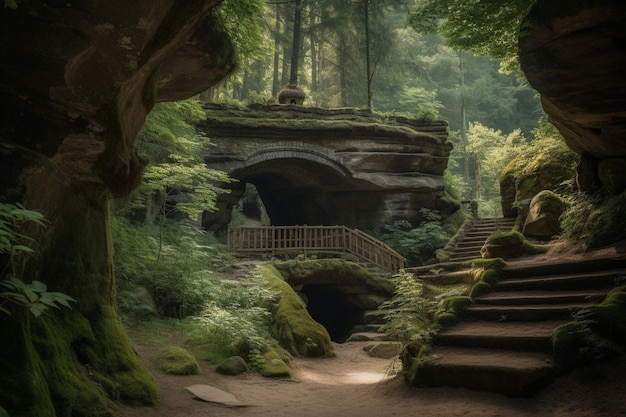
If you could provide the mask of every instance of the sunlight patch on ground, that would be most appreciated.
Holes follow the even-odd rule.
[[[374,384],[379,382],[388,376],[382,372],[355,372],[339,375],[332,375],[319,373],[309,370],[301,371],[301,378],[311,381],[326,385],[347,385],[352,384],[356,385],[369,384]]]

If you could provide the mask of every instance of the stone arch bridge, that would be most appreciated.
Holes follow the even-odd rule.
[[[420,222],[420,209],[424,207],[452,213],[457,207],[445,194],[443,176],[452,146],[448,140],[448,124],[444,121],[428,121],[376,115],[353,109],[323,109],[289,105],[253,106],[244,109],[207,104],[208,118],[199,124],[199,129],[209,138],[205,160],[209,167],[227,172],[236,182],[224,185],[230,192],[219,197],[217,212],[203,214],[203,227],[208,230],[223,231],[230,224],[232,207],[239,202],[248,183],[255,185],[273,225],[341,225],[368,230],[399,220],[406,220],[415,225]]]

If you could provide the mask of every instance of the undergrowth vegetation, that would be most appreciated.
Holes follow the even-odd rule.
[[[429,343],[432,337],[439,329],[438,317],[449,309],[448,301],[467,293],[468,285],[455,286],[451,285],[438,286],[426,283],[411,272],[403,271],[395,276],[396,287],[392,299],[381,304],[380,309],[385,315],[386,324],[382,325],[382,330],[394,338],[408,344],[416,343],[421,345]]]
[[[397,221],[390,225],[384,225],[379,228],[369,232],[378,239],[386,243],[400,254],[406,258],[409,266],[417,266],[435,262],[435,251],[445,246],[445,245],[457,229],[451,230],[447,229],[443,222],[443,216],[439,211],[423,208],[420,211],[423,218],[422,222],[418,227],[414,227],[406,220]]]
[[[269,348],[280,349],[271,332],[272,316],[270,309],[277,301],[276,292],[268,288],[257,272],[238,273],[236,277],[231,277],[223,272],[224,267],[233,263],[224,253],[223,247],[210,235],[195,229],[184,222],[172,222],[165,232],[162,256],[156,260],[158,228],[141,225],[133,225],[124,219],[116,218],[113,222],[118,288],[117,304],[123,320],[132,328],[139,328],[139,332],[148,332],[141,337],[151,339],[150,333],[181,333],[185,335],[182,343],[201,359],[217,363],[230,356],[239,355],[248,359],[253,367],[258,360],[254,353],[263,352]]]

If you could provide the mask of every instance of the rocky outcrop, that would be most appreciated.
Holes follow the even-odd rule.
[[[81,2],[46,2],[19,0],[17,9],[0,8],[0,166],[0,201],[20,202],[45,214],[50,226],[31,234],[38,245],[37,257],[26,264],[24,278],[44,281],[49,288],[68,294],[77,300],[74,310],[42,320],[32,321],[24,311],[14,311],[12,318],[0,313],[2,346],[0,350],[0,389],[4,406],[11,416],[110,415],[108,396],[133,404],[153,404],[159,399],[158,388],[138,359],[116,317],[113,303],[115,292],[108,208],[110,197],[125,195],[138,185],[145,162],[134,151],[134,140],[154,102],[186,98],[205,89],[233,69],[233,54],[229,42],[210,12],[219,0],[194,1],[156,0]]]
[[[230,186],[231,194],[221,196],[218,213],[204,216],[203,225],[207,230],[221,230],[229,223],[232,206],[238,202],[248,181],[257,187],[273,225],[344,225],[368,230],[398,220],[407,220],[415,225],[420,222],[420,209],[425,207],[450,213],[458,208],[458,203],[451,201],[444,192],[443,175],[452,146],[447,140],[448,126],[445,121],[430,121],[376,116],[366,112],[352,109],[318,109],[292,105],[256,106],[244,110],[212,105],[208,109],[208,119],[199,126],[210,139],[210,151],[205,159],[209,167],[225,171],[240,182]]]
[[[559,234],[561,230],[559,223],[559,218],[563,213],[567,206],[565,200],[557,194],[547,190],[544,190],[537,194],[531,201],[529,207],[529,212],[524,224],[523,231],[523,235],[543,239],[550,239],[554,236]]]
[[[583,190],[594,191],[601,187],[607,192],[618,193],[624,191],[625,184],[606,174],[600,176],[599,167],[603,160],[617,158],[620,162],[626,155],[626,80],[623,74],[626,67],[626,55],[623,50],[626,39],[626,8],[621,0],[579,0],[564,2],[538,1],[525,21],[519,44],[522,69],[531,85],[540,93],[543,106],[551,121],[561,132],[570,148],[584,156],[578,168],[579,185]],[[620,172],[624,172],[626,166],[620,163]]]

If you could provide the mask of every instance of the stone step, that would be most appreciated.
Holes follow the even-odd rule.
[[[436,346],[433,351],[433,355],[426,365],[420,368],[417,384],[434,387],[441,386],[463,387],[474,390],[494,392],[513,397],[521,397],[530,396],[544,387],[550,382],[555,371],[551,356],[544,353],[507,350],[487,349],[469,349],[458,347],[448,347]]]
[[[492,286],[494,291],[544,290],[566,290],[595,289],[607,287],[614,285],[615,279],[622,276],[626,276],[626,269],[616,269],[607,271],[591,272],[574,273],[555,275],[548,275],[520,278],[504,279],[496,283]],[[509,271],[506,270],[503,272],[508,275]]]
[[[482,247],[482,245],[478,246],[460,246],[454,249],[454,253],[457,254],[465,254],[469,253],[471,254],[476,253],[480,253],[480,251]]]
[[[622,270],[622,274],[626,272],[626,260],[622,258],[614,258],[609,257],[605,258],[594,258],[586,260],[572,261],[562,261],[545,263],[534,265],[529,265],[523,261],[510,261],[503,270],[507,277],[514,278],[535,277],[540,276],[566,274],[574,274],[586,272],[595,272],[611,270]]]
[[[503,322],[529,322],[561,319],[564,320],[572,319],[573,314],[588,306],[590,303],[564,303],[555,305],[549,304],[525,305],[479,305],[475,304],[467,307],[465,314],[472,319],[489,320]]]
[[[465,255],[456,255],[452,254],[451,253],[450,258],[451,261],[462,262],[470,261],[479,258],[481,258],[480,254],[475,255],[477,256]]]
[[[474,298],[474,303],[481,305],[485,304],[492,305],[521,305],[544,304],[555,304],[581,302],[594,303],[601,302],[608,293],[608,289],[602,288],[600,289],[593,289],[573,291],[564,291],[560,290],[550,291],[515,291],[493,292]]]
[[[567,321],[565,320],[549,320],[551,321],[529,322],[467,321],[459,323],[453,327],[436,335],[435,341],[437,346],[453,346],[469,348],[510,349],[551,352],[552,346],[551,336],[555,328]]]

